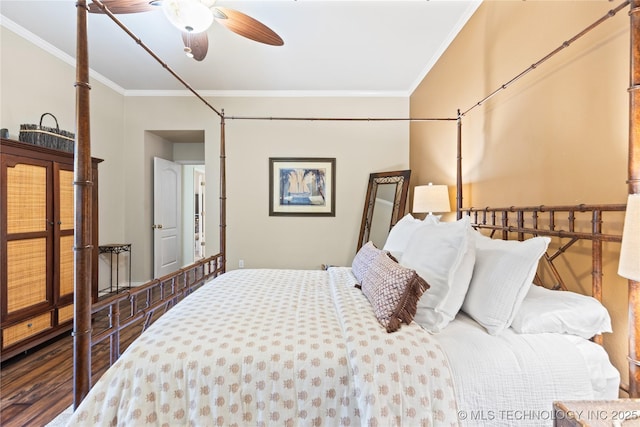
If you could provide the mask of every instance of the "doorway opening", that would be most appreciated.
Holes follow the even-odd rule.
[[[205,196],[204,185],[205,187],[205,174],[203,164],[202,167],[195,167],[193,173],[194,197],[194,233],[193,256],[193,261],[199,261],[205,257],[205,223],[204,218],[205,212],[204,208],[205,204],[204,200]]]
[[[153,245],[153,276],[157,278],[205,257],[205,198],[204,131],[157,131],[147,131],[152,134],[157,148],[153,153],[154,174],[151,191],[153,195]]]

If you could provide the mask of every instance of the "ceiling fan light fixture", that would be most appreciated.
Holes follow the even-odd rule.
[[[195,33],[205,32],[213,23],[213,15],[210,9],[198,0],[164,0],[162,3],[163,10],[168,20],[177,28],[184,32]]]

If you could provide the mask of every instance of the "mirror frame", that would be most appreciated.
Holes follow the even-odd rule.
[[[382,184],[396,184],[395,194],[389,228],[389,230],[395,225],[398,220],[404,216],[405,213],[411,170],[401,170],[388,172],[370,173],[364,208],[356,252],[364,245],[368,242],[370,234],[373,215],[378,186]]]

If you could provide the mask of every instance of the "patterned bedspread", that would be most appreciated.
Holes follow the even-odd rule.
[[[235,270],[218,277],[181,302],[150,327],[99,380],[74,414],[70,425],[250,426],[458,426],[453,385],[446,357],[432,337],[416,324],[403,325],[399,331],[388,334],[377,321],[368,302],[360,290],[354,288],[354,279],[349,268],[332,268],[327,271],[297,270]]]

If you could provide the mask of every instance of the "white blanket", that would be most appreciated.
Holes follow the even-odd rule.
[[[458,424],[453,384],[446,359],[435,339],[414,323],[390,335],[378,323],[366,298],[354,285],[354,279],[349,268],[333,268],[328,271],[280,270],[236,270],[220,276],[191,295],[153,324],[100,379],[72,417],[70,425],[267,426],[449,426]]]
[[[601,346],[578,337],[558,334],[517,334],[511,328],[496,336],[490,336],[481,326],[461,312],[447,328],[435,336],[449,359],[454,380],[461,425],[469,426],[552,426],[554,421],[553,402],[557,400],[575,400],[616,399],[618,395],[619,374],[609,361],[607,354]]]

